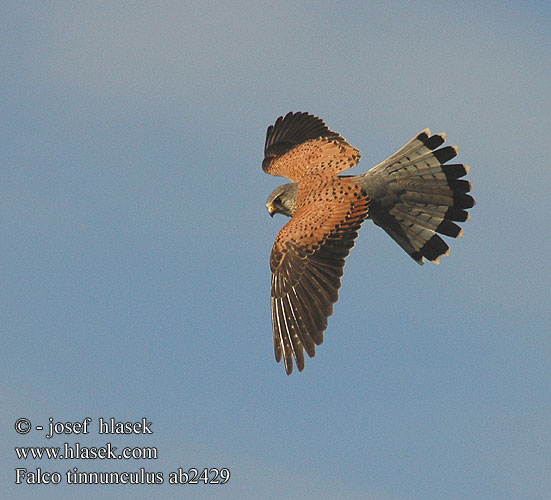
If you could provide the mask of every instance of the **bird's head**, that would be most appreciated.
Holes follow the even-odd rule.
[[[297,183],[286,183],[276,188],[268,197],[266,204],[269,214],[273,217],[277,212],[287,216],[292,217],[296,210],[298,187]]]

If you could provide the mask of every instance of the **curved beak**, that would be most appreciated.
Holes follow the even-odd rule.
[[[273,204],[267,204],[266,206],[269,213],[272,218],[276,212],[276,209]]]

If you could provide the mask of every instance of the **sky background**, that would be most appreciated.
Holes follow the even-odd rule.
[[[359,2],[14,2],[1,3],[0,235],[1,389],[0,463],[3,498],[240,499],[495,500],[545,500],[551,495],[550,182],[551,8],[547,2]],[[266,127],[290,110],[316,113],[363,152],[357,174],[383,160],[425,127],[447,132],[449,143],[461,146],[459,160],[470,165],[476,205],[461,240],[451,241],[452,253],[439,265],[418,266],[381,230],[367,221],[347,262],[340,298],[316,357],[289,378],[274,360],[269,307],[269,252],[284,217],[270,218],[263,203],[282,180],[264,175],[261,166]],[[16,486],[15,467],[47,471],[162,471],[166,484],[151,486]],[[156,446],[158,460],[16,460],[14,446],[56,446],[78,442],[86,446]],[[22,416],[36,425],[93,418],[90,435],[46,438],[43,432],[16,435],[13,423]],[[167,485],[168,473],[179,468],[228,467],[232,478],[225,486]],[[97,434],[97,418],[152,422],[153,435],[105,436]]]

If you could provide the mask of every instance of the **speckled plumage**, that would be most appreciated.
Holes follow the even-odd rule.
[[[344,138],[328,129],[320,119],[304,113],[290,113],[268,129],[263,167],[268,174],[285,176],[298,184],[296,210],[292,219],[278,234],[271,253],[272,286],[271,299],[275,355],[278,362],[283,356],[287,373],[291,373],[293,355],[299,370],[304,369],[304,349],[312,357],[315,352],[315,344],[321,345],[328,318],[337,299],[345,259],[353,245],[359,228],[368,213],[369,198],[361,187],[348,179],[338,177],[339,173],[355,165],[360,159],[359,151],[348,144]]]
[[[289,113],[267,129],[263,169],[266,173],[287,177],[293,182],[279,187],[270,195],[267,204],[270,214],[281,213],[293,217],[276,236],[270,260],[272,274],[271,301],[275,356],[278,363],[283,358],[287,375],[293,371],[293,357],[300,372],[304,367],[304,351],[313,358],[316,346],[322,343],[324,330],[337,298],[346,257],[353,246],[360,225],[368,217],[385,230],[413,259],[422,264],[425,258],[438,263],[441,255],[449,254],[449,247],[436,233],[459,238],[463,231],[451,221],[464,221],[468,219],[467,209],[474,206],[474,199],[469,194],[471,183],[458,179],[468,173],[468,166],[443,164],[457,155],[457,147],[438,148],[445,140],[444,134],[430,136],[430,131],[424,130],[392,156],[363,175],[340,177],[339,173],[356,165],[361,154],[339,134],[329,129],[321,119],[305,113]]]

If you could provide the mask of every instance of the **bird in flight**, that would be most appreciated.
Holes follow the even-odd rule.
[[[283,358],[287,375],[292,373],[294,359],[299,371],[303,371],[305,361],[304,350],[310,358],[315,356],[315,346],[323,343],[323,333],[338,297],[345,260],[354,244],[360,225],[368,218],[385,231],[421,266],[426,259],[439,264],[441,255],[449,255],[449,247],[438,234],[456,238],[462,236],[463,230],[455,223],[468,221],[468,210],[476,204],[469,194],[473,184],[463,179],[470,167],[462,164],[445,164],[459,153],[456,146],[439,147],[445,142],[445,133],[432,135],[428,129],[422,131],[394,154],[362,175],[354,176],[338,175],[359,163],[360,153],[339,134],[329,129],[322,119],[304,112],[291,112],[268,127],[262,168],[267,174],[285,177],[292,181],[276,188],[269,196],[266,206],[271,216],[277,213],[292,217],[276,237],[270,256],[271,280],[271,309],[275,358],[278,363]]]

